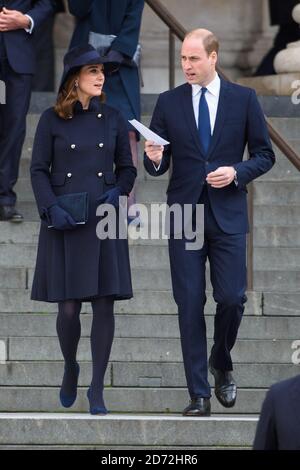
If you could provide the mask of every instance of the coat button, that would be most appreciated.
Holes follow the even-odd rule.
[[[67,177],[70,178],[72,175],[72,173],[67,173]]]
[[[99,113],[97,116],[99,118],[103,117],[101,116],[103,115]]]
[[[103,173],[102,172],[98,172],[97,176],[98,174],[98,177],[102,177]]]
[[[71,144],[71,148],[74,149],[75,149],[76,145],[75,144]]]
[[[101,149],[104,145],[103,143],[99,143],[98,145]]]

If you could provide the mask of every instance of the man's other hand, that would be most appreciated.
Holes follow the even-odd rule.
[[[10,10],[4,7],[0,13],[0,32],[4,32],[13,30],[30,28],[31,23],[29,18],[27,16],[20,12],[16,10]]]
[[[235,170],[234,167],[220,167],[215,170],[216,171],[211,172],[207,175],[206,182],[214,188],[222,188],[227,186],[233,182],[235,174]]]

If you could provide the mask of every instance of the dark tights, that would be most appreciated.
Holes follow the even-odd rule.
[[[103,407],[104,405],[103,397],[104,377],[109,358],[114,335],[114,328],[115,328],[113,311],[114,301],[111,297],[103,297],[92,301],[93,318],[91,332],[91,350],[93,367],[90,391],[92,405]],[[77,300],[67,300],[58,304],[57,328],[57,332],[62,352],[65,362],[65,371],[62,387],[64,394],[68,395],[74,387],[74,381],[77,380],[76,371],[76,354],[81,333],[80,314],[82,303]]]

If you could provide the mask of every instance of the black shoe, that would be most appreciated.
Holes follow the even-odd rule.
[[[24,218],[23,217],[15,208],[15,206],[9,205],[0,205],[0,221],[8,221],[16,223],[23,222]]]
[[[211,409],[210,400],[209,398],[198,397],[193,399],[192,398],[189,406],[185,408],[183,412],[183,416],[210,416]]]
[[[224,407],[229,408],[234,406],[236,401],[237,393],[237,387],[234,381],[232,376],[231,371],[226,371],[215,369],[212,365],[211,358],[209,358],[209,369],[215,380],[215,395],[218,400]]]
[[[69,394],[68,395],[63,392],[62,387],[61,387],[59,395],[60,401],[63,407],[68,408],[72,406],[75,401],[77,397],[77,391],[78,379],[80,371],[80,367],[78,363],[76,363],[75,368],[76,382],[75,380],[73,391]],[[64,375],[70,373],[70,369],[67,369],[65,365],[64,371]],[[72,375],[74,375],[74,371],[72,369]]]

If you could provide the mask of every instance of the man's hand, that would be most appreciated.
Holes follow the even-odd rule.
[[[31,23],[29,18],[22,13],[16,10],[10,10],[4,7],[0,13],[0,32],[4,32],[13,30],[30,28]]]
[[[233,182],[235,174],[235,170],[234,167],[220,167],[215,170],[216,171],[211,172],[207,175],[206,182],[214,188],[222,188],[227,186]]]
[[[164,147],[160,145],[155,144],[155,142],[146,140],[145,145],[145,152],[149,159],[151,160],[158,166],[162,160]]]

